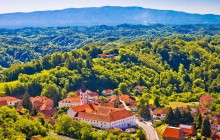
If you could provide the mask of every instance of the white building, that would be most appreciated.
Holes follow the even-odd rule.
[[[153,112],[153,119],[157,119],[161,120],[164,119],[168,111],[168,109],[155,109]]]
[[[104,90],[102,91],[102,95],[107,96],[113,96],[113,90],[109,89]]]
[[[79,97],[72,97],[70,98],[66,98],[60,101],[59,103],[59,107],[64,107],[77,106],[81,105],[81,102]]]
[[[220,119],[216,119],[218,120],[213,120],[215,121],[211,122],[211,129],[213,129],[219,132],[220,130]]]
[[[98,100],[99,95],[95,92],[89,91],[91,90],[87,90],[84,92],[81,91],[83,90],[78,90],[77,92],[76,90],[76,95],[75,97],[67,98],[64,99],[59,102],[59,107],[64,107],[77,106],[87,104],[88,102],[95,101],[97,98]]]
[[[129,111],[128,111],[124,109],[120,109],[107,107],[99,106],[98,107],[93,104],[86,104],[88,105],[77,106],[69,108],[68,113],[68,115],[79,120],[80,121],[85,122],[91,124],[96,127],[104,129],[119,128],[127,128],[135,125],[135,115]]]
[[[4,97],[0,97],[0,102],[5,102],[5,106],[7,101],[7,105],[14,105],[12,106],[19,104],[23,103],[22,102],[22,101],[14,97],[8,96]]]

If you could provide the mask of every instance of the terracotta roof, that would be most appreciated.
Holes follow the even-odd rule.
[[[213,121],[213,125],[220,125],[220,119],[215,120]]]
[[[107,54],[98,54],[99,57],[103,57],[107,56]]]
[[[87,104],[83,105],[77,106],[72,106],[71,109],[75,112],[79,112],[86,111],[86,109],[91,109],[91,107]]]
[[[124,94],[119,94],[119,98],[125,102],[128,103],[132,104],[136,102],[132,99],[133,98],[128,95]]]
[[[107,122],[113,122],[119,120],[121,120],[128,117],[134,116],[135,115],[130,112],[124,109],[125,110],[119,110],[112,112],[111,112],[108,114],[100,113],[102,114],[98,113],[97,114],[93,113],[79,112],[78,114],[78,118],[88,119],[100,121]]]
[[[10,96],[5,96],[7,97],[0,97],[0,101],[2,101],[6,100],[7,102],[12,101],[18,101],[16,102],[20,101],[20,100],[14,97]]]
[[[44,103],[53,105],[54,104],[53,100],[44,96],[37,96],[35,97],[31,97],[30,100],[32,103],[32,104],[36,103],[40,103],[44,104]]]
[[[107,89],[102,91],[103,92],[108,95],[108,94],[112,94],[113,92],[113,90],[111,89]]]
[[[215,134],[215,138],[216,138],[220,139],[220,132],[218,132]]]
[[[199,108],[200,113],[203,113],[201,114],[206,113],[210,111],[212,111],[208,108],[202,107],[204,108]]]
[[[149,109],[154,110],[155,109],[154,105],[150,104],[149,105]]]
[[[7,101],[5,100],[0,100],[0,107],[5,106],[7,105]]]
[[[142,86],[138,85],[134,87],[136,88],[134,89],[142,90]]]
[[[167,114],[168,110],[169,109],[155,109],[153,112],[153,114]]]
[[[56,109],[52,109],[50,110],[40,110],[39,113],[43,115],[45,119],[50,119],[52,117],[54,117],[52,116],[56,113]]]
[[[176,127],[172,127],[168,126],[165,130],[163,134],[164,137],[166,137],[180,139],[185,137],[184,133],[181,129],[181,128]]]
[[[194,130],[195,132],[195,127],[192,125],[188,125],[180,124],[179,127],[180,128],[182,129],[184,133],[191,134],[189,135],[193,134]]]
[[[94,97],[95,96],[99,96],[98,93],[90,91],[91,90],[86,90],[87,94],[90,96]]]
[[[200,99],[200,104],[207,105],[205,104],[210,104],[215,98],[210,95],[206,94],[205,94],[201,96]]]
[[[78,97],[72,97],[70,98],[66,98],[60,101],[62,103],[69,103],[76,102],[80,102],[80,98]]]
[[[53,108],[47,104],[43,104],[40,108],[40,110],[51,110]]]

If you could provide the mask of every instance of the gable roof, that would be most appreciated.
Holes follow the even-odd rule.
[[[78,97],[69,97],[71,98],[66,98],[60,101],[60,103],[69,103],[76,102],[80,102],[80,98]]]
[[[168,126],[165,130],[163,134],[164,137],[166,137],[180,139],[185,137],[184,133],[181,128],[176,127],[172,127]]]
[[[16,101],[14,102],[18,101],[16,102],[20,101],[22,101],[14,97],[10,96],[6,96],[4,97],[0,97],[0,101],[4,101],[4,100],[8,102],[11,101]]]
[[[87,104],[83,105],[77,106],[72,106],[71,109],[75,112],[79,112],[86,111],[86,109],[91,109],[91,107]]]
[[[124,109],[123,110],[119,110],[108,113],[110,114],[100,113],[96,113],[98,114],[94,113],[80,112],[78,114],[78,118],[88,119],[100,121],[107,122],[113,122],[119,120],[123,120],[121,119],[127,118],[135,115],[129,111],[128,111]]]
[[[134,87],[136,88],[134,89],[142,90],[142,86],[138,85]]]
[[[153,114],[167,114],[168,110],[169,109],[155,109],[153,112]]]
[[[192,125],[188,125],[180,124],[179,127],[180,128],[182,129],[184,133],[193,134],[194,130],[195,132],[195,127]]]
[[[5,100],[0,100],[0,107],[5,106],[7,105],[7,101]]]
[[[215,120],[213,121],[213,125],[220,125],[220,119]]]

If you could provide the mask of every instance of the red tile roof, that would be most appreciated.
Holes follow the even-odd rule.
[[[149,109],[154,110],[155,109],[154,105],[150,104],[149,105]]]
[[[132,104],[136,102],[132,99],[133,98],[128,95],[124,94],[119,94],[119,98],[125,102],[126,103]]]
[[[87,104],[79,106],[73,106],[71,107],[74,112],[80,112],[85,111],[89,109],[91,109],[91,107]]]
[[[138,85],[135,87],[135,89],[142,90],[142,86]]]
[[[168,126],[165,130],[163,134],[163,137],[169,137],[170,138],[181,139],[179,140],[184,139],[185,136],[183,131],[182,130],[182,129],[175,127],[170,127]]]
[[[183,132],[188,134],[191,135],[195,132],[195,127],[192,125],[188,125],[180,124],[179,127],[180,128],[184,131]]]
[[[105,89],[107,90],[103,90],[103,91],[106,95],[114,93],[113,92],[113,90],[111,89]]]
[[[7,101],[5,100],[0,100],[0,107],[5,106],[7,106]]]
[[[102,114],[98,113],[97,114],[93,113],[79,112],[78,114],[78,118],[87,119],[95,120],[99,121],[108,122],[113,122],[119,120],[123,120],[121,119],[127,118],[133,116],[134,116],[134,114],[124,109],[125,110],[119,110],[110,112],[109,114],[101,113]]]
[[[167,114],[168,110],[169,109],[155,109],[153,112],[153,114]]]
[[[5,96],[7,97],[0,97],[0,101],[2,101],[6,100],[7,102],[12,101],[18,101],[16,102],[20,101],[20,100],[14,97],[10,96]]]
[[[213,125],[220,125],[220,119],[215,120],[213,121]]]
[[[205,94],[201,96],[200,99],[200,104],[205,105],[206,105],[209,104],[207,105],[211,104],[212,101],[216,99],[210,95],[206,94]]]
[[[69,103],[76,102],[80,102],[80,98],[78,97],[72,97],[70,98],[66,98],[60,101],[62,103]]]

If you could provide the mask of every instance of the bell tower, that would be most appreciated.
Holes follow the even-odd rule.
[[[87,104],[88,102],[88,95],[86,91],[85,82],[84,80],[81,85],[80,94],[80,101],[81,105]]]

